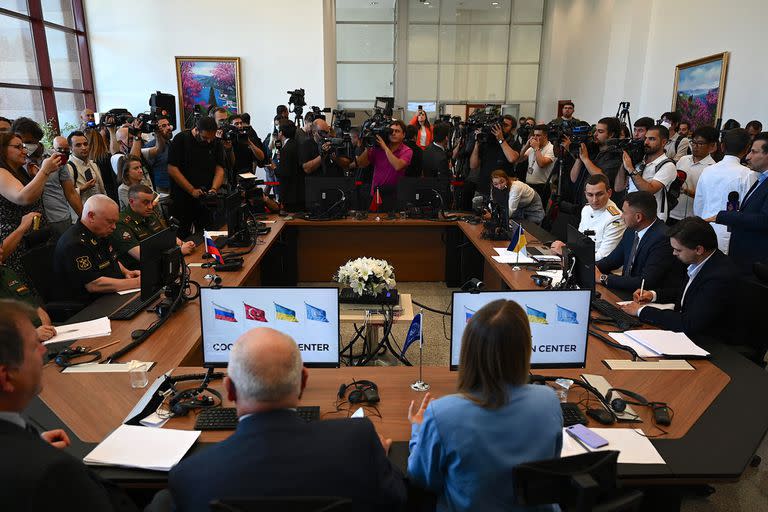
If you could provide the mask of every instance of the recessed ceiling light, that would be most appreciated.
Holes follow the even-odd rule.
[[[494,6],[498,6],[499,4],[499,2],[495,1],[490,3],[492,4],[490,5]]]

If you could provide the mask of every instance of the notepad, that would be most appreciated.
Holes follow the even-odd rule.
[[[182,459],[199,437],[201,431],[191,431],[155,428],[149,428],[141,426],[122,425],[115,430],[83,459],[86,464],[93,465],[109,465],[160,471],[168,471]]]
[[[499,263],[516,264],[530,264],[535,263],[535,260],[523,252],[521,251],[518,253],[509,251],[504,247],[494,248],[498,255],[491,257]]]
[[[675,304],[671,303],[664,304],[656,303],[648,303],[645,307],[652,307],[657,309],[668,310],[675,310]],[[620,301],[615,303],[619,306],[629,305],[634,301]]]
[[[563,444],[561,452],[561,457],[577,455],[593,451],[604,451],[608,450],[619,451],[618,463],[627,464],[665,464],[664,460],[647,437],[645,437],[640,429],[618,428],[593,428],[594,432],[607,440],[609,444],[597,450],[591,450],[580,444],[563,430]]]
[[[709,357],[709,353],[697,345],[683,333],[663,330],[631,330],[624,333],[636,342],[663,356]]]
[[[56,326],[57,335],[43,343],[45,345],[67,341],[106,336],[111,335],[111,324],[108,317],[104,317],[89,321],[58,326]]]

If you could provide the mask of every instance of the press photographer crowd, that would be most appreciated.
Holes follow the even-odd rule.
[[[43,248],[54,255],[53,269],[72,294],[61,299],[87,299],[95,294],[138,287],[138,242],[172,223],[178,224],[178,243],[185,254],[192,250],[204,229],[218,229],[227,219],[227,197],[238,197],[254,220],[268,213],[313,218],[331,218],[376,213],[495,223],[503,238],[510,220],[534,222],[549,230],[565,221],[593,234],[599,259],[611,255],[627,228],[635,229],[649,219],[673,225],[689,217],[699,217],[714,226],[718,246],[746,273],[768,253],[768,187],[761,185],[768,175],[768,134],[758,120],[749,121],[743,129],[734,119],[719,126],[694,126],[674,111],[630,121],[628,103],[621,103],[616,115],[600,118],[593,124],[576,118],[573,102],[563,103],[559,117],[548,122],[499,114],[498,107],[476,111],[465,119],[443,115],[431,118],[421,106],[411,120],[395,119],[393,98],[378,98],[365,119],[356,119],[350,111],[306,106],[304,89],[290,90],[287,105],[280,105],[263,140],[246,113],[232,113],[222,107],[198,108],[187,119],[188,128],[177,132],[167,111],[156,106],[135,116],[120,107],[98,115],[89,108],[80,113],[80,129],[54,137],[46,147],[41,126],[27,117],[0,120],[0,250],[3,296],[21,298],[37,306],[42,305],[27,255]],[[42,340],[52,337],[51,318],[39,307],[38,332]],[[639,205],[650,198],[656,209],[645,213]],[[555,240],[551,250],[558,252],[563,243]]]

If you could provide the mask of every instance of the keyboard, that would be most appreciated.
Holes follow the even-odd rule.
[[[129,320],[138,314],[138,313],[147,308],[159,297],[161,290],[159,290],[148,299],[149,300],[143,301],[141,299],[141,294],[137,293],[133,299],[108,316],[109,320]]]
[[[238,424],[238,418],[236,408],[209,407],[202,410],[197,417],[194,428],[196,430],[235,430]],[[320,419],[320,410],[319,406],[306,406],[297,408],[297,412],[300,418],[307,422],[316,421]]]
[[[565,427],[571,426],[577,424],[586,425],[588,421],[586,417],[575,403],[560,403],[563,419],[563,423]]]
[[[593,298],[591,302],[591,307],[599,313],[613,320],[620,329],[625,330],[632,327],[637,327],[643,325],[643,323],[633,316],[629,315],[613,304],[601,298]]]

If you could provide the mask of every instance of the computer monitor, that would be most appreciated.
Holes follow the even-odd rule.
[[[394,97],[375,97],[374,108],[382,110],[384,114],[390,116],[393,114],[394,106]]]
[[[269,327],[291,336],[298,344],[304,364],[311,367],[339,367],[339,304],[337,288],[270,288],[225,287],[221,288],[201,288],[200,305],[202,335],[203,367],[226,367],[233,344],[239,336],[251,329],[259,327]]]
[[[593,293],[595,289],[595,244],[593,239],[582,233],[574,226],[568,225],[567,229],[566,248],[564,251],[564,262],[565,268],[569,273],[569,287],[575,287],[582,289],[591,290]]]
[[[245,216],[246,212],[246,208],[244,200],[240,192],[237,190],[226,197],[225,202],[227,229],[227,245],[234,247],[248,247],[251,243],[251,238]]]
[[[175,281],[180,274],[181,258],[180,250],[176,243],[176,233],[174,229],[167,228],[151,236],[140,242],[140,263],[139,267],[141,274],[141,301],[147,301],[165,286]]]
[[[532,290],[527,291],[483,292],[478,293],[460,292],[453,292],[450,368],[454,370],[458,369],[460,359],[461,343],[465,327],[474,313],[490,302],[501,299],[513,301],[520,305],[529,317],[532,339],[531,368],[584,368],[586,363],[588,330],[590,318],[590,290]]]
[[[307,209],[313,217],[320,217],[337,218],[345,215],[354,197],[355,189],[355,179],[350,177],[327,177],[318,176],[305,178],[305,197]]]
[[[431,213],[431,216],[437,217],[438,212],[442,210],[449,209],[451,197],[450,182],[450,178],[424,177],[404,177],[399,180],[397,187],[397,205],[400,210],[405,210],[411,208],[418,208],[426,213]]]

